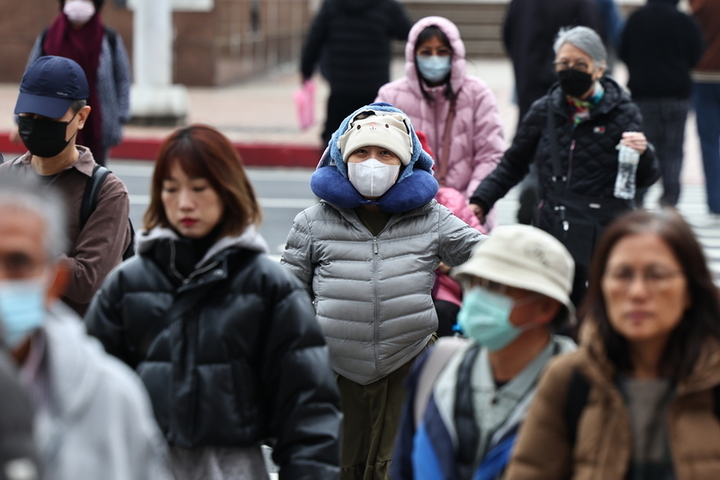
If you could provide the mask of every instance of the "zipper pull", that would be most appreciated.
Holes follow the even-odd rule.
[[[563,227],[563,229],[566,233],[569,229],[569,225],[568,221],[564,220],[562,223]]]
[[[374,254],[378,255],[376,254],[380,253],[378,251],[377,241],[375,240],[373,240],[373,244]]]

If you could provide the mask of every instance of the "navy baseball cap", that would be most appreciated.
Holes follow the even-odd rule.
[[[89,98],[89,86],[83,70],[74,60],[57,56],[44,56],[39,58],[30,65],[23,76],[20,86],[20,93],[14,110],[15,114],[28,113],[37,114],[53,119],[62,118],[75,100],[85,100]]]

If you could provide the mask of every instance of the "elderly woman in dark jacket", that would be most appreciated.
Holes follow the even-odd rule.
[[[540,198],[536,207],[534,224],[554,235],[565,244],[576,262],[576,275],[572,298],[577,306],[586,289],[587,269],[596,240],[607,225],[621,213],[634,207],[631,193],[617,199],[615,185],[620,173],[617,146],[621,144],[635,150],[640,155],[631,184],[641,187],[650,186],[660,176],[654,153],[641,131],[642,119],[637,107],[615,81],[604,76],[607,54],[600,36],[589,27],[575,27],[560,32],[553,47],[556,53],[555,68],[560,81],[546,95],[534,103],[522,122],[511,146],[494,172],[484,179],[470,199],[470,206],[481,221],[497,200],[523,179],[533,161],[537,161],[540,184]]]
[[[150,393],[156,418],[170,445],[173,469],[177,479],[267,479],[260,443],[269,438],[275,438],[274,460],[281,466],[280,479],[336,479],[339,473],[339,398],[326,347],[307,292],[295,277],[265,255],[266,245],[255,229],[260,220],[260,208],[235,150],[225,136],[207,126],[191,126],[175,131],[161,147],[152,181],[150,205],[145,216],[145,231],[138,236],[138,255],[114,270],[94,299],[86,316],[88,332],[101,340],[107,351],[136,369]]]

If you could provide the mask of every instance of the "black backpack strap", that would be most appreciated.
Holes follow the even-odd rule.
[[[480,433],[475,418],[472,385],[472,368],[481,349],[480,345],[475,345],[466,352],[459,368],[456,384],[455,413],[454,418],[458,439],[458,446],[456,459],[458,476],[461,480],[471,480],[475,469],[475,459],[479,445]]]
[[[117,32],[114,30],[104,25],[104,32],[107,37],[109,45],[111,49],[112,56],[115,57],[117,48]]]
[[[86,184],[82,199],[80,211],[80,228],[82,231],[90,216],[95,209],[97,205],[99,193],[106,178],[111,172],[106,167],[99,165],[95,165],[92,175]]]
[[[47,27],[41,32],[40,37],[40,42],[39,46],[40,50],[40,56],[45,56],[44,47],[43,47],[48,31],[49,27]]]
[[[570,379],[566,399],[566,404],[564,413],[568,434],[568,438],[571,448],[575,445],[579,420],[586,405],[590,390],[590,385],[587,379],[578,371],[574,370]]]

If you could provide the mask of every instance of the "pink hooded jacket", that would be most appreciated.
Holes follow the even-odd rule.
[[[450,40],[453,56],[450,82],[454,92],[459,92],[456,105],[456,113],[451,132],[452,139],[445,186],[457,189],[468,200],[482,179],[495,169],[504,153],[505,145],[501,121],[493,92],[483,81],[466,73],[465,47],[455,24],[443,17],[433,16],[421,19],[411,28],[405,50],[406,76],[381,87],[376,101],[387,102],[404,111],[410,118],[416,130],[426,134],[430,148],[436,153],[436,163],[442,154],[443,138],[450,102],[444,95],[444,86],[432,88],[422,85],[435,100],[430,104],[422,94],[415,63],[415,46],[418,36],[426,27],[434,25],[440,28]],[[436,164],[435,175],[439,171]]]

